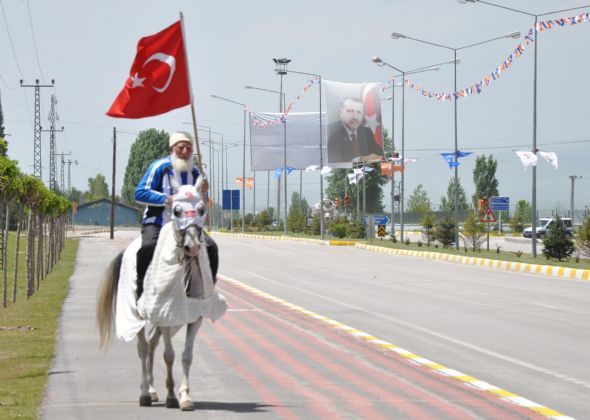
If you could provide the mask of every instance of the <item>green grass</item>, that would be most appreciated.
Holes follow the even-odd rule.
[[[15,304],[9,303],[7,308],[0,307],[0,327],[32,327],[32,329],[22,329],[0,330],[0,419],[20,418],[27,419],[36,419],[43,396],[48,371],[54,356],[57,325],[63,303],[68,291],[68,281],[73,272],[78,245],[78,240],[68,239],[60,260],[48,277],[41,281],[39,289],[29,300],[26,296],[25,263],[25,255],[26,238],[21,237],[17,300]],[[14,249],[14,234],[9,239],[8,273],[9,277],[9,301],[11,301]]]
[[[371,242],[365,240],[344,238],[344,240],[351,240],[356,242],[391,248],[421,251],[427,251],[472,257],[485,258],[505,261],[557,266],[580,269],[590,269],[590,259],[581,259],[577,263],[573,257],[566,261],[558,261],[554,259],[548,260],[541,252],[535,259],[529,254],[523,253],[519,258],[514,251],[501,251],[498,253],[494,250],[486,251],[485,248],[480,251],[473,251],[468,249],[466,253],[462,247],[458,251],[454,248],[428,247],[424,242],[420,248],[416,242],[411,242],[408,246],[398,241],[395,243],[389,240],[381,240],[377,238]],[[244,232],[247,234],[255,234],[269,236],[283,236],[283,230],[279,232],[275,231],[249,232]],[[290,232],[287,236],[294,237],[306,237],[316,239],[320,239],[320,235],[306,235],[302,233],[294,233]],[[329,240],[339,240],[332,235],[326,233],[324,239]],[[234,229],[233,233],[242,233],[239,229]],[[224,230],[224,232],[229,232],[229,230]]]

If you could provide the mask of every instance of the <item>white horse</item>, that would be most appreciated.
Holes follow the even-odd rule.
[[[215,291],[204,239],[203,227],[207,208],[201,197],[200,190],[192,186],[178,186],[173,204],[171,221],[162,227],[153,258],[144,279],[144,292],[136,303],[136,255],[141,243],[141,237],[135,240],[111,262],[99,289],[97,304],[97,317],[101,347],[106,347],[111,340],[115,329],[118,338],[129,341],[138,336],[138,351],[141,361],[142,374],[141,391],[139,402],[140,406],[149,406],[159,398],[153,384],[153,365],[155,349],[162,337],[165,345],[164,358],[167,368],[166,386],[167,390],[166,407],[189,411],[194,409],[193,402],[189,394],[189,372],[193,355],[193,343],[204,317],[214,321],[223,315],[227,307],[223,296]],[[184,350],[182,354],[183,376],[179,391],[180,405],[175,395],[172,368],[175,357],[171,339],[183,325],[187,325]]]

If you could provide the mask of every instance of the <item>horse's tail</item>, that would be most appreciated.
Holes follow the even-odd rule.
[[[112,260],[107,269],[104,277],[99,287],[96,310],[96,316],[100,338],[100,348],[106,348],[111,341],[114,334],[117,291],[122,263],[123,253],[120,253],[117,257]]]

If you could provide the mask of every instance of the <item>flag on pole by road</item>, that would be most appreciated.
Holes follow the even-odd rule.
[[[182,33],[181,21],[179,20],[167,28],[153,35],[141,38],[138,43],[136,55],[131,67],[129,76],[123,88],[106,114],[112,117],[121,118],[142,118],[161,114],[187,105],[191,103],[185,48]]]
[[[525,170],[529,167],[532,166],[536,166],[537,162],[537,157],[535,153],[528,151],[515,151],[515,152],[521,161],[522,164]]]

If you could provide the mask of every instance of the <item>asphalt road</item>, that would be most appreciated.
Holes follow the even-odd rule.
[[[374,253],[350,247],[331,247],[285,241],[254,240],[219,237],[218,242],[221,250],[222,272],[254,287],[356,328],[430,359],[577,418],[589,418],[590,400],[587,396],[590,391],[590,283],[555,279],[534,275],[507,272],[414,258]]]
[[[586,358],[590,349],[588,283],[509,273],[404,257],[395,257],[347,247],[330,247],[286,241],[273,241],[217,237],[221,255],[221,273],[277,297],[363,331],[429,359],[502,388],[573,417],[586,418],[589,411],[590,368]],[[265,299],[222,279],[219,285],[231,309],[217,324],[206,323],[198,336],[191,378],[191,392],[199,418],[241,418],[247,415],[263,418],[514,418],[535,417],[534,413],[435,373],[306,316]],[[163,408],[161,402],[150,408],[138,408],[140,369],[135,343],[115,342],[106,353],[98,352],[94,313],[95,290],[105,265],[137,232],[118,232],[113,242],[104,234],[82,239],[77,265],[61,319],[56,353],[41,413],[43,419],[162,418],[185,418],[191,415]],[[155,371],[157,389],[164,398],[164,371],[160,350]],[[181,332],[174,339],[178,358],[182,350],[183,337]],[[180,363],[175,364],[175,378],[180,379]]]

